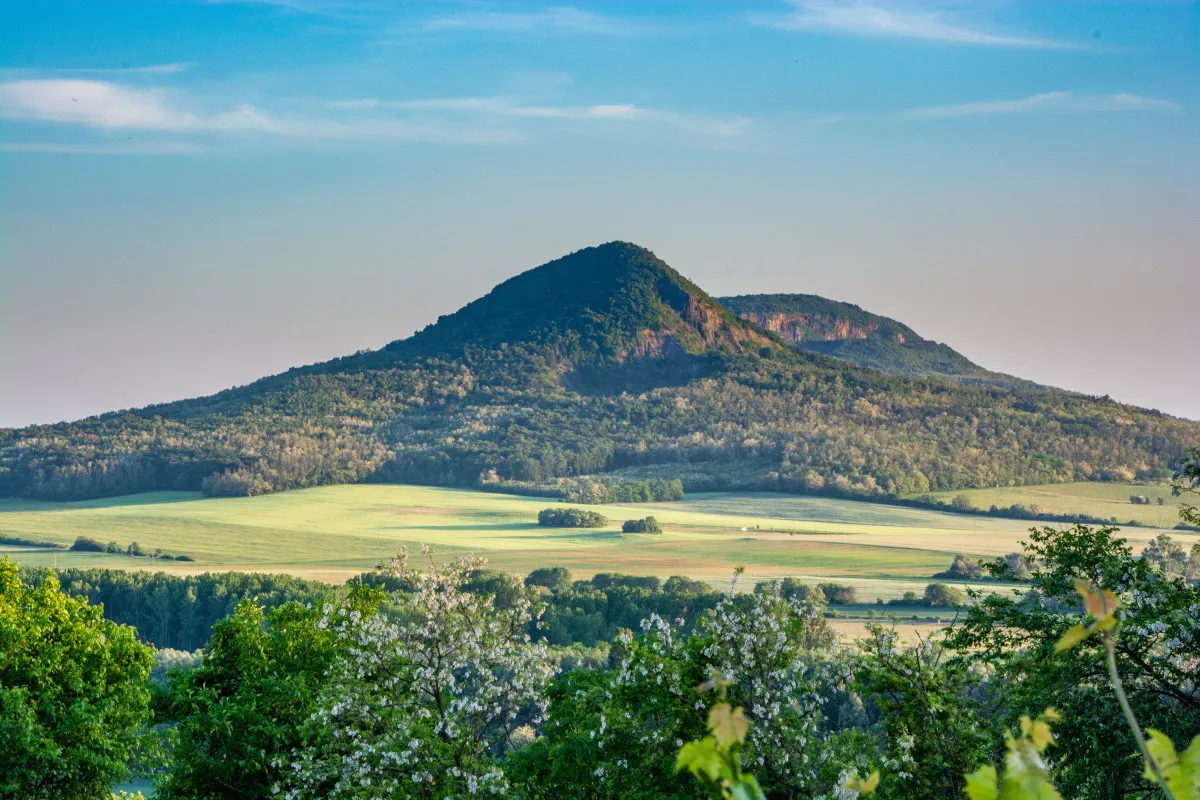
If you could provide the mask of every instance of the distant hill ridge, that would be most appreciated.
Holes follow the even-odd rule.
[[[1130,406],[1021,382],[1009,384],[895,321],[813,296],[728,299],[728,309],[648,250],[624,241],[584,249],[518,275],[414,335],[375,350],[302,367],[212,395],[61,424],[0,430],[0,495],[70,500],[160,489],[201,489],[212,495],[246,495],[314,485],[369,481],[560,490],[567,483],[580,492],[600,480],[681,478],[688,490],[721,488],[816,492],[865,497],[976,487],[1094,479],[1161,479],[1187,446],[1200,446],[1200,425]],[[764,316],[772,332],[733,312]]]
[[[1039,389],[1037,384],[1013,376],[992,372],[974,363],[948,346],[923,338],[908,326],[893,319],[869,312],[856,305],[807,294],[761,294],[717,298],[719,302],[742,318],[778,335],[785,341],[806,351],[819,353],[892,374],[906,376],[939,376],[959,381],[1015,388]]]

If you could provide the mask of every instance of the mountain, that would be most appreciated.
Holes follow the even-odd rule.
[[[732,312],[643,247],[617,242],[582,250],[520,274],[412,336],[374,350],[295,369],[213,395],[52,425],[0,430],[0,495],[64,500],[163,489],[200,489],[212,495],[243,495],[331,483],[389,481],[559,492],[594,489],[612,481],[682,478],[688,490],[730,488],[820,492],[867,497],[972,487],[1090,479],[1161,479],[1187,446],[1200,446],[1200,425],[1115,402],[1052,389],[952,381],[935,375],[897,376],[800,349],[814,337],[864,331],[870,341],[905,345],[920,338],[899,323],[826,303],[787,313],[811,315],[801,336],[799,316],[773,332]]]
[[[574,388],[619,390],[642,384],[650,386],[700,377],[718,368],[721,357],[783,350],[782,342],[736,316],[649,251],[630,243],[614,242],[574,253],[508,279],[483,297],[446,316],[409,338],[386,345],[383,356],[405,361],[424,356],[461,356],[469,352],[500,348],[552,348],[565,385]]]
[[[761,294],[717,298],[720,303],[740,317],[776,334],[785,341],[806,351],[823,354],[895,375],[944,377],[963,382],[1015,388],[1036,389],[1041,388],[1033,382],[984,369],[946,345],[925,339],[903,323],[864,310],[856,305],[805,294]]]
[[[617,242],[588,248],[532,269],[501,283],[483,297],[444,317],[410,338],[389,344],[384,350],[401,355],[457,353],[470,346],[485,347],[553,343],[573,359],[597,363],[622,363],[628,360],[682,353],[693,356],[719,351],[742,353],[748,348],[777,347],[778,342],[736,316],[649,251],[629,243]]]

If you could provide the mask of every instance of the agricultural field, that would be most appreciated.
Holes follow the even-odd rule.
[[[536,513],[554,500],[455,489],[394,485],[347,485],[300,490],[249,498],[206,498],[194,493],[156,493],[58,504],[0,500],[0,535],[69,544],[79,535],[124,546],[134,540],[145,550],[190,555],[194,562],[157,561],[114,554],[70,552],[0,545],[0,551],[29,566],[102,567],[189,572],[236,570],[286,573],[338,583],[390,557],[400,548],[429,544],[443,558],[471,553],[486,557],[492,567],[523,573],[540,566],[567,566],[579,577],[611,571],[666,577],[676,573],[718,584],[727,580],[734,565],[745,565],[747,583],[791,575],[854,585],[863,600],[891,599],[911,590],[921,591],[932,575],[947,568],[956,553],[992,557],[1017,550],[1029,523],[841,500],[762,493],[695,494],[677,503],[588,506],[610,518],[604,529],[551,529],[537,526]],[[665,528],[662,535],[619,533],[622,520],[654,514]],[[1160,531],[1133,527],[1124,533],[1139,546]],[[1195,534],[1172,532],[1180,539],[1199,539]]]
[[[1035,505],[1043,512],[1058,514],[1084,514],[1104,519],[1115,517],[1122,523],[1133,520],[1145,525],[1170,528],[1178,522],[1179,498],[1172,496],[1169,484],[1142,485],[1093,482],[1074,482],[1070,483],[964,490],[934,493],[928,496],[950,503],[957,495],[965,495],[976,508],[987,509],[993,505],[1004,507],[1019,504],[1027,507]],[[1130,501],[1131,495],[1147,498],[1149,504],[1135,504]]]

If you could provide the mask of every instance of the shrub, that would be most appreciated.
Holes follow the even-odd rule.
[[[126,554],[132,557],[139,557],[147,555],[141,547],[135,540],[126,547]]]
[[[185,555],[177,555],[174,560],[178,562],[192,562],[195,560],[191,556]]]
[[[964,600],[963,591],[939,582],[927,584],[922,603],[933,608],[951,608],[961,606]]]
[[[570,527],[596,528],[605,527],[608,523],[607,518],[596,512],[575,508],[546,508],[538,513],[538,525],[548,527],[572,528]]]
[[[104,552],[111,554],[120,554],[124,552],[124,549],[115,541],[111,541],[105,545]]]
[[[662,529],[653,515],[642,519],[626,520],[622,526],[623,533],[661,533]]]
[[[966,511],[973,510],[975,508],[968,495],[960,494],[953,498],[950,505],[954,509],[960,511]]]
[[[844,585],[833,583],[823,583],[818,585],[829,604],[852,604],[857,602],[856,591],[852,586]]]
[[[983,570],[977,560],[968,558],[961,554],[957,554],[950,567],[944,572],[934,576],[957,580],[966,580],[983,578]]]
[[[80,536],[74,542],[69,549],[73,551],[86,552],[103,552],[104,546],[99,542],[91,538]]]

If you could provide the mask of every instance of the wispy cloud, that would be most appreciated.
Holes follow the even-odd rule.
[[[748,118],[736,116],[721,117],[645,107],[632,104],[599,104],[575,106],[532,104],[505,97],[485,96],[399,100],[364,99],[335,102],[331,106],[343,109],[386,109],[410,112],[445,112],[453,114],[551,120],[606,122],[636,122],[659,123],[716,136],[735,136],[746,131],[752,123]]]
[[[784,30],[820,32],[865,37],[902,39],[965,45],[1018,48],[1063,48],[1072,46],[1042,38],[989,31],[962,21],[951,21],[944,11],[929,7],[848,2],[827,2],[816,0],[787,0],[791,8],[787,13],[770,16],[756,15],[751,18],[752,23]]]
[[[416,24],[417,29],[429,32],[448,31],[468,31],[510,33],[558,33],[609,36],[639,36],[654,33],[659,29],[643,21],[600,14],[589,10],[566,6],[558,6],[526,11],[473,9],[459,13],[425,19]]]
[[[464,127],[411,122],[394,118],[360,118],[348,120],[316,116],[280,115],[246,103],[226,110],[204,111],[174,93],[155,88],[148,89],[102,81],[76,79],[13,80],[0,85],[0,115],[11,119],[79,125],[110,132],[133,130],[183,134],[236,135],[258,135],[292,139],[382,141],[494,142],[510,138],[503,132]]]
[[[1037,94],[1023,98],[981,101],[958,104],[925,107],[912,109],[902,112],[900,116],[911,118],[944,118],[1003,115],[1040,112],[1059,113],[1085,113],[1131,111],[1180,111],[1180,105],[1172,101],[1127,93],[1093,94],[1057,91]]]
[[[593,130],[622,130],[629,126],[656,127],[707,140],[728,139],[744,132],[752,122],[742,117],[720,117],[626,104],[598,104],[577,106],[532,104],[505,97],[464,97],[405,100],[362,99],[328,103],[300,114],[272,112],[251,104],[211,109],[192,97],[169,90],[78,78],[16,80],[0,83],[0,117],[29,122],[61,124],[89,128],[108,136],[135,131],[206,139],[217,137],[270,138],[297,143],[311,141],[423,142],[493,144],[530,138],[543,133],[581,133]],[[33,145],[9,148],[67,152],[73,145]],[[74,152],[103,152],[84,143]],[[132,146],[120,145],[131,153]]]
[[[228,129],[235,130],[264,130],[274,126],[269,117],[248,104],[232,111],[206,115],[175,107],[164,90],[136,88],[106,81],[79,79],[31,79],[9,81],[0,85],[0,116],[17,119],[76,124],[105,129],[131,129],[176,132]]]

